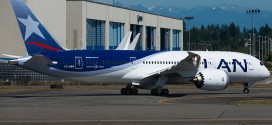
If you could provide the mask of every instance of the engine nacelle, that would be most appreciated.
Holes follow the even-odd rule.
[[[199,71],[195,77],[195,78],[191,80],[195,84],[197,88],[204,90],[213,91],[218,91],[223,90],[228,86],[229,82],[229,76],[224,71],[215,69],[204,69],[206,70]]]

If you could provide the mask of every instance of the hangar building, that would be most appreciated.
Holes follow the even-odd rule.
[[[106,50],[114,50],[121,41],[127,32],[132,31],[132,40],[139,32],[141,35],[137,46],[137,50],[163,50],[167,51],[176,50],[183,50],[183,21],[179,19],[145,12],[128,8],[117,6],[110,4],[102,3],[89,0],[24,0],[34,13],[49,31],[60,43],[62,45],[68,49]],[[11,6],[10,0],[0,0],[0,37],[1,39],[0,54],[6,54],[22,56],[28,55],[25,47],[13,10]],[[4,79],[8,76],[18,78],[14,76],[14,72],[20,70],[17,68],[12,67],[14,66],[0,65],[0,77],[6,77],[0,79]],[[43,75],[37,74],[24,70],[20,75],[30,76],[31,79],[35,79],[36,75],[40,77],[39,79],[42,80],[46,79]]]

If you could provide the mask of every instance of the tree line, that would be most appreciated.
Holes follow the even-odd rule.
[[[237,52],[248,53],[249,52],[249,48],[244,45],[248,42],[249,42],[251,36],[252,30],[252,28],[249,29],[245,27],[241,30],[239,26],[233,23],[229,23],[231,24],[226,24],[220,25],[212,24],[207,26],[203,26],[203,24],[200,28],[196,27],[192,27],[190,30],[191,40],[191,50],[206,50],[206,49],[211,51],[233,51]],[[259,40],[258,36],[266,36],[272,38],[272,29],[266,24],[258,29],[258,31],[255,27],[254,31],[256,44],[256,49],[258,49],[258,44]],[[184,33],[184,50],[189,50],[188,46],[189,38],[189,29],[186,29]],[[258,52],[257,50],[256,53]]]

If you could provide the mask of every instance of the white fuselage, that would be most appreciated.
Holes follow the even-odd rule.
[[[119,83],[140,82],[144,77],[150,76],[154,74],[158,74],[178,64],[183,59],[188,56],[188,53],[184,51],[170,51],[168,52],[162,52],[152,55],[146,57],[135,61],[129,64],[113,67],[111,69],[118,69],[113,71],[106,68],[103,74],[95,75],[87,75],[99,71],[85,72],[75,72],[59,70],[52,68],[44,68],[43,66],[31,65],[25,67],[39,72],[72,80],[88,83]],[[200,64],[197,71],[208,69],[216,69],[225,71],[229,77],[230,83],[237,82],[243,82],[241,83],[250,82],[255,82],[263,79],[267,77],[269,73],[266,67],[262,65],[260,61],[254,57],[245,54],[233,52],[218,52],[200,51],[192,52],[200,56]],[[194,77],[194,72],[190,72],[190,69],[185,71],[177,71],[183,78],[190,77]],[[78,74],[77,77],[71,77],[70,78],[71,74]],[[181,83],[180,78],[175,82]],[[81,73],[83,77],[78,77]],[[69,77],[66,76],[70,73]],[[175,81],[174,79],[170,81]]]

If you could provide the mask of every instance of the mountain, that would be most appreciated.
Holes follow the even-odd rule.
[[[245,27],[250,29],[252,26],[252,16],[251,14],[247,14],[246,12],[249,8],[237,6],[236,5],[224,4],[213,6],[208,7],[204,7],[200,6],[195,8],[190,9],[186,9],[177,7],[171,7],[155,6],[151,6],[139,4],[137,5],[132,5],[127,7],[130,8],[143,11],[145,11],[151,13],[178,18],[188,16],[193,16],[195,20],[191,20],[189,23],[187,20],[187,26],[190,27],[194,26],[197,27],[201,27],[202,25],[206,26],[210,24],[220,24],[218,25],[227,24],[233,22],[238,25],[242,28]],[[258,29],[266,24],[267,24],[272,27],[272,12],[268,11],[261,11],[261,13],[259,14],[254,14],[254,24],[257,29]],[[123,6],[120,2],[119,4]]]

